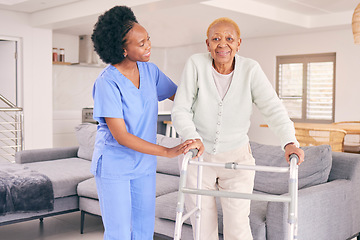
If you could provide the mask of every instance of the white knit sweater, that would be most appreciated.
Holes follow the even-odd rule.
[[[175,98],[172,113],[172,118],[173,124],[176,130],[183,139],[194,139],[198,138],[202,139],[207,152],[214,154],[229,151],[248,143],[249,139],[247,135],[250,125],[250,117],[252,113],[253,102],[263,115],[268,125],[280,139],[282,147],[291,142],[298,143],[295,137],[295,132],[293,123],[289,118],[287,112],[266,76],[257,62],[237,55],[235,57],[235,66],[233,78],[225,97],[221,99],[218,93],[212,74],[212,56],[207,52],[206,54],[196,54],[190,57],[185,66]]]

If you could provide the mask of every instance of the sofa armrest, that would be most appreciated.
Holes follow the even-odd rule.
[[[339,152],[332,152],[332,166],[329,177],[329,181],[331,181],[337,179],[349,179],[353,181],[356,181],[360,183],[360,173],[359,175],[360,167],[360,154],[355,154]]]
[[[298,239],[346,239],[352,235],[352,224],[353,214],[351,207],[351,191],[353,191],[349,180],[341,179],[299,190],[298,213]],[[269,202],[268,205],[266,218],[267,224],[267,240],[288,239],[288,234],[289,226],[287,222],[288,216],[288,204],[279,202]]]
[[[18,152],[15,155],[15,162],[21,164],[34,162],[45,161],[60,159],[67,158],[77,157],[78,147],[66,147],[62,148],[54,148],[42,149],[26,150]]]

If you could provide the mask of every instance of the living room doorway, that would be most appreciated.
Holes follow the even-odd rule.
[[[24,149],[23,132],[23,117],[24,119],[22,104],[22,94],[20,81],[21,77],[20,73],[21,73],[19,65],[21,57],[19,49],[21,39],[0,36],[0,161],[10,162],[14,162],[15,157],[15,153]]]
[[[14,39],[0,37],[0,94],[12,103],[17,106],[20,104],[19,99],[18,68],[18,41]],[[7,107],[5,103],[1,102],[0,107]]]

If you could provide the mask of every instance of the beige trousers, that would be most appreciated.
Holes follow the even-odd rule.
[[[214,167],[203,166],[203,173],[202,189],[239,192],[246,193],[252,193],[254,182],[255,172],[250,170],[237,170]],[[230,198],[221,198],[221,203],[223,214],[223,226],[224,240],[253,240],[249,223],[250,205],[250,200]],[[215,198],[210,196],[202,196],[202,205],[200,231],[200,240],[218,240],[218,219]],[[231,162],[235,162],[240,164],[255,165],[255,161],[252,155],[249,144],[234,150],[227,152],[213,155],[204,152],[204,161],[222,163]],[[187,187],[196,188],[197,180],[197,165],[188,165]],[[192,195],[186,194],[185,204],[188,211],[194,208],[196,204],[196,195]],[[194,230],[195,216],[192,214],[191,221]]]

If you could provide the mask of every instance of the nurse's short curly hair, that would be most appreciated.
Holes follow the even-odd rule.
[[[126,42],[125,36],[132,28],[135,22],[137,24],[137,20],[133,12],[129,7],[125,6],[115,6],[109,10],[99,17],[97,22],[94,27],[93,33],[91,37],[94,45],[94,49],[105,63],[111,64],[115,64],[119,63],[124,60],[124,49]]]
[[[221,17],[223,18],[219,18],[213,21],[209,26],[207,30],[207,37],[209,37],[209,32],[211,28],[215,25],[219,23],[228,23],[232,25],[234,26],[232,27],[234,27],[237,34],[237,37],[240,38],[240,31],[239,27],[237,23],[231,19],[226,17]]]

